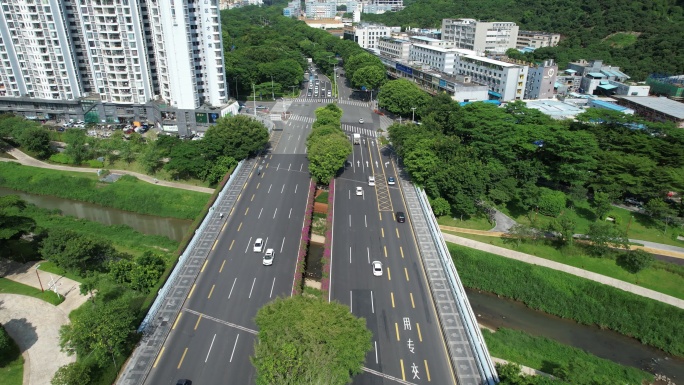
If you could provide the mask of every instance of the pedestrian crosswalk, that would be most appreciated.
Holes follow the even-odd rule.
[[[372,137],[374,138],[379,136],[376,131],[372,129],[359,127],[347,124],[342,124],[341,127],[344,131],[351,133],[357,133],[368,137]],[[307,116],[293,115],[289,115],[289,121],[305,122],[311,124],[315,121],[315,118]]]
[[[326,98],[309,98],[303,97],[305,98],[299,98],[295,100],[298,102],[321,103],[322,104],[336,103],[340,104],[351,105],[362,107],[370,107],[368,102],[353,100],[346,99]]]

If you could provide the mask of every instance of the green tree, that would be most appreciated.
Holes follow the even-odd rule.
[[[164,168],[172,173],[175,177],[185,179],[192,177],[200,179],[205,175],[207,168],[207,161],[204,155],[203,150],[204,146],[203,141],[181,141],[169,150],[169,161],[165,164]]]
[[[352,147],[348,139],[342,135],[328,135],[312,141],[307,152],[307,156],[309,160],[309,170],[314,178],[321,183],[328,183],[344,165],[344,163],[352,151]]]
[[[4,359],[8,357],[9,355],[13,353],[14,349],[14,343],[13,341],[2,325],[0,325],[0,362],[4,362]]]
[[[566,210],[555,218],[549,223],[549,230],[557,234],[557,239],[562,243],[566,245],[572,245],[574,237],[575,230],[577,226],[577,217],[573,210]]]
[[[102,368],[111,360],[116,364],[115,357],[126,352],[126,348],[134,331],[135,314],[132,308],[132,297],[124,296],[107,302],[99,301],[92,303],[87,303],[76,313],[72,317],[71,323],[62,326],[60,330],[60,347],[69,354],[77,354],[84,357],[89,356]]]
[[[378,57],[366,52],[362,52],[345,59],[344,66],[345,71],[347,78],[352,79],[357,71],[361,69],[361,68],[374,66],[384,71],[384,66]]]
[[[206,181],[213,185],[221,181],[226,174],[239,163],[234,158],[227,156],[221,156],[215,161],[206,177]]]
[[[228,116],[218,119],[215,125],[211,126],[207,131],[202,141],[205,153],[209,161],[213,161],[222,156],[232,157],[237,160],[242,160],[264,148],[268,142],[269,134],[267,128],[259,122],[249,117],[241,115],[235,116]]]
[[[429,201],[433,212],[435,216],[447,215],[451,212],[451,208],[449,202],[445,199],[441,197],[438,197]]]
[[[517,223],[512,226],[504,236],[504,242],[510,243],[514,243],[518,247],[523,243],[530,241],[534,243],[539,239],[540,233],[538,230],[524,224]]]
[[[659,198],[655,198],[648,201],[645,206],[645,210],[652,218],[656,220],[660,220],[666,217],[674,215],[672,211],[668,204]]]
[[[144,169],[146,173],[151,174],[155,172],[159,168],[161,164],[161,158],[155,142],[145,146],[139,158],[139,162]]]
[[[653,264],[655,260],[652,254],[642,250],[631,250],[633,251],[626,252],[620,255],[617,260],[618,264],[631,273],[636,274],[645,269],[649,267]]]
[[[0,241],[19,238],[21,236],[29,233],[35,229],[36,225],[35,221],[29,217],[25,216],[21,213],[26,207],[26,202],[16,195],[0,196]]]
[[[611,204],[611,199],[609,194],[602,192],[595,192],[591,203],[594,209],[596,217],[599,221],[603,220],[610,211],[612,207]]]
[[[371,348],[371,332],[366,328],[364,319],[356,318],[344,305],[306,296],[297,296],[286,298],[279,298],[260,309],[254,319],[259,331],[255,348],[255,355],[251,360],[257,371],[257,385],[276,384],[348,384],[351,380],[350,376],[360,373],[366,354]]]
[[[351,81],[352,86],[356,88],[360,88],[365,87],[370,90],[378,89],[380,86],[386,82],[386,73],[384,69],[376,66],[368,66],[361,68],[355,72]]]
[[[380,107],[384,108],[393,113],[406,117],[413,117],[414,106],[418,113],[428,104],[430,100],[428,95],[412,82],[404,79],[399,79],[386,82],[380,89],[378,96],[378,103]]]
[[[52,229],[43,241],[40,250],[41,255],[46,259],[53,262],[65,270],[72,271],[81,274],[89,270],[95,271],[100,269],[104,262],[117,256],[115,249],[109,243],[87,236],[76,233],[72,231],[60,229]]]
[[[603,221],[599,221],[591,224],[587,235],[592,244],[591,247],[595,255],[600,256],[609,253],[612,247],[616,247],[625,249],[629,249],[629,241],[626,232],[622,230],[610,222]]]
[[[76,361],[60,367],[55,374],[51,381],[51,385],[87,385],[91,383],[90,368],[84,363]]]
[[[537,205],[539,209],[539,213],[549,216],[555,217],[559,215],[564,208],[566,207],[567,199],[566,195],[561,191],[556,191],[546,188],[540,188],[540,195],[538,200]]]
[[[71,128],[66,130],[63,136],[63,139],[67,146],[64,152],[71,160],[75,164],[79,164],[90,158],[90,149],[87,143],[87,137],[85,131],[80,129]]]
[[[31,152],[36,153],[37,157],[42,159],[49,157],[52,151],[50,145],[50,137],[48,131],[41,127],[33,126],[29,126],[22,131],[18,139],[21,146]]]

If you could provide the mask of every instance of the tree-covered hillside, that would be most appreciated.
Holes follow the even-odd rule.
[[[635,0],[631,1],[617,0],[417,0],[399,12],[380,15],[363,15],[363,21],[375,21],[390,25],[418,27],[440,27],[442,18],[457,18],[464,17],[495,21],[513,21],[519,24],[521,30],[539,30],[560,33],[564,36],[559,47],[539,49],[527,59],[537,60],[547,58],[555,58],[562,66],[568,61],[580,59],[602,59],[609,64],[622,67],[634,80],[643,80],[651,73],[684,74],[684,0]],[[631,33],[636,39],[629,36],[615,33]]]

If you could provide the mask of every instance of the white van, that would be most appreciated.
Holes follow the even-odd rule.
[[[368,185],[371,186],[375,186],[375,180],[374,176],[369,176],[368,179]]]

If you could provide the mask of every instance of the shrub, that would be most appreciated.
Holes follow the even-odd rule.
[[[58,153],[54,154],[49,157],[49,161],[56,163],[63,164],[71,164],[71,160],[66,154],[62,153]]]
[[[566,206],[567,199],[565,194],[561,191],[556,191],[546,188],[540,188],[540,195],[537,204],[539,209],[539,213],[543,214],[548,216],[557,217],[560,213]]]
[[[96,168],[103,168],[105,163],[97,160],[89,160],[86,162],[89,167]]]

